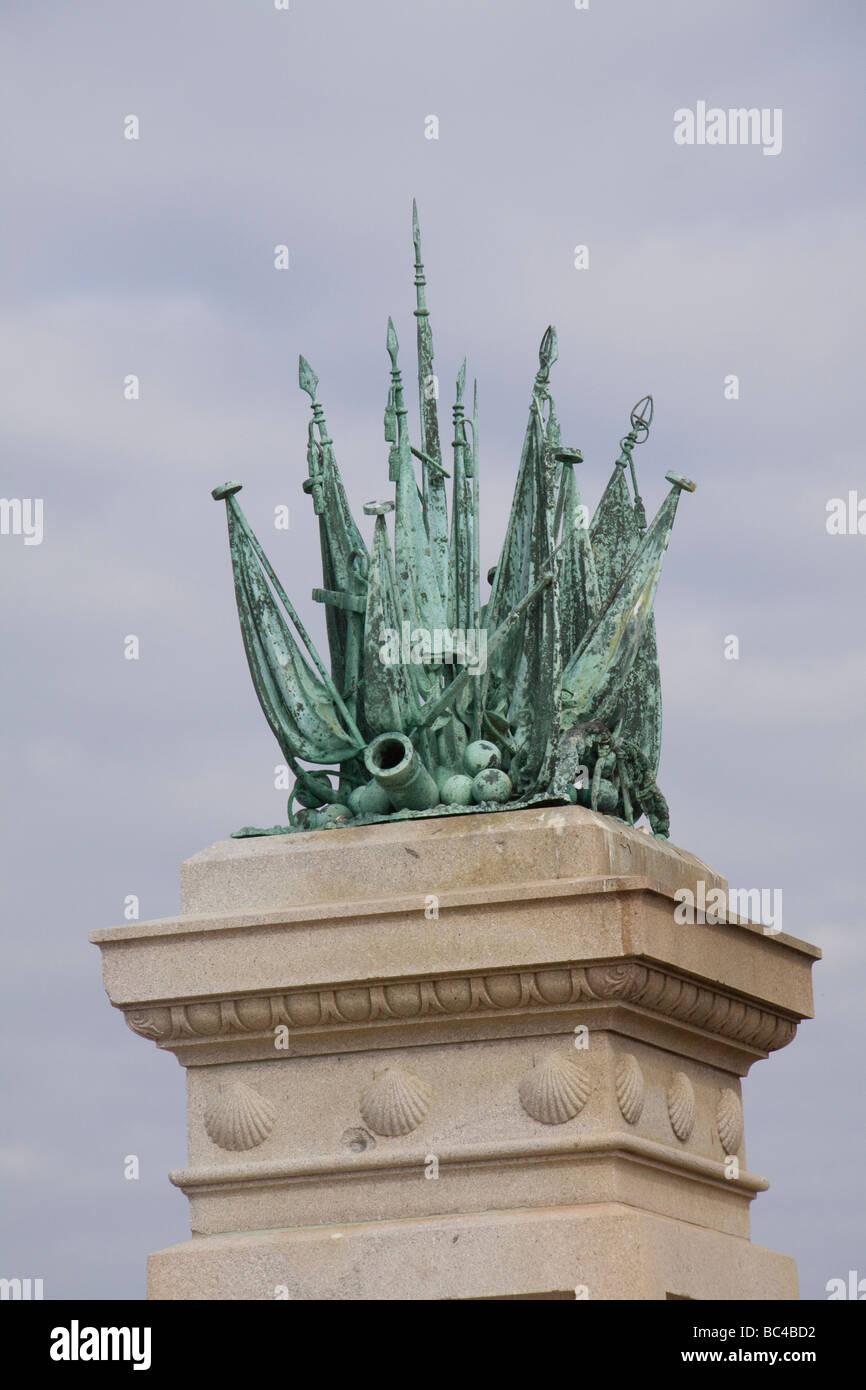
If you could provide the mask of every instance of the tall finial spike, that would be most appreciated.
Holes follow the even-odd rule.
[[[417,202],[413,197],[412,214],[412,223],[413,241],[415,248],[416,256],[416,260],[420,260],[420,230],[417,207]]]

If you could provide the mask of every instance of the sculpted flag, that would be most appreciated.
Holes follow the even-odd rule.
[[[559,601],[560,642],[563,666],[567,664],[597,616],[600,606],[599,586],[588,528],[585,524],[573,460],[566,458],[562,462],[558,501],[558,508],[562,521],[562,546],[558,557],[557,574]]]
[[[639,427],[623,441],[623,450],[597,508],[590,527],[590,537],[601,602],[606,603],[641,541],[641,529],[646,526],[641,503],[632,501],[625,475],[626,467],[631,464],[631,446],[638,441],[644,425],[639,412],[650,401],[646,428],[652,417],[651,398],[646,398],[632,411],[632,422]],[[654,775],[658,772],[661,744],[662,704],[654,615],[650,613],[643,638],[623,687],[619,711],[621,734],[637,743]]]
[[[256,694],[272,732],[285,756],[320,764],[334,764],[357,753],[361,744],[348,730],[327,685],[310,668],[273,596],[259,558],[259,548],[233,494],[225,496],[231,556],[239,617],[246,655]]]
[[[535,379],[518,474],[515,484],[509,520],[485,613],[485,624],[490,634],[500,629],[529,590],[535,510],[538,499],[534,452],[536,447],[538,422],[549,395],[547,388],[550,370],[557,357],[556,330],[550,325],[545,332],[539,350],[539,368]],[[488,647],[489,677],[485,682],[485,696],[491,686],[501,688],[488,704],[493,713],[506,715],[515,680],[515,672],[521,660],[522,633],[526,619],[525,614],[519,623],[513,625],[506,640],[499,644],[495,653],[495,661],[491,658],[492,646]]]
[[[623,688],[645,634],[674,520],[680,491],[687,483],[668,473],[673,486],[595,623],[563,672],[562,688],[579,721],[610,721],[618,709]]]

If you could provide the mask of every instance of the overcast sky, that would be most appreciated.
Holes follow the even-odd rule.
[[[50,6],[5,0],[3,30],[2,496],[44,499],[44,540],[2,535],[4,1037],[0,1161],[5,1190],[0,1276],[43,1277],[46,1297],[142,1297],[147,1252],[188,1237],[186,1201],[165,1175],[185,1163],[184,1075],[176,1060],[130,1032],[106,999],[88,930],[122,922],[125,896],[138,894],[143,919],[177,912],[180,861],[241,825],[281,822],[286,798],[272,786],[278,752],[254,699],[236,624],[223,516],[209,490],[229,477],[244,481],[243,504],[307,622],[322,631],[309,591],[319,572],[308,498],[302,493],[308,400],[297,390],[297,353],[312,361],[352,503],[380,495],[387,478],[385,324],[391,313],[413,369],[411,196],[418,196],[445,419],[462,354],[479,381],[484,567],[494,562],[507,512],[542,330],[557,324],[560,356],[551,378],[565,442],[585,452],[579,479],[592,505],[605,484],[633,403],[652,391],[656,420],[636,459],[650,514],[664,495],[667,468],[693,476],[699,490],[683,498],[656,605],[665,711],[660,783],[671,805],[672,838],[740,885],[782,889],[785,930],[823,947],[815,975],[817,1016],[786,1050],[755,1066],[744,1087],[748,1165],[772,1182],[752,1206],[754,1240],[797,1257],[803,1297],[824,1298],[827,1280],[865,1269],[862,940],[866,536],[827,534],[826,502],[866,488],[864,464],[863,8],[854,0],[818,5],[790,0],[592,0],[586,12],[567,0],[293,0],[287,13],[268,0],[159,0]],[[675,144],[674,111],[701,103],[782,111],[782,148]],[[290,505],[292,529],[273,530],[273,507]],[[140,1156],[140,1181],[123,1180],[126,1154]],[[139,636],[140,660],[123,659],[126,635]],[[140,377],[140,400],[123,399],[128,374]],[[274,269],[274,245],[285,243],[291,268]],[[124,139],[126,116],[139,117],[139,140]],[[739,637],[739,660],[724,659],[727,636]],[[575,269],[575,246],[589,247],[589,268]],[[424,138],[428,115],[439,118],[439,139]],[[725,378],[734,374],[740,398],[725,399]]]

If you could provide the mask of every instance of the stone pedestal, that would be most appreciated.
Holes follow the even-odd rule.
[[[176,1054],[188,1078],[188,1167],[170,1176],[190,1199],[192,1240],[149,1256],[151,1299],[421,1299],[576,1298],[605,1299],[786,1299],[798,1296],[794,1261],[749,1242],[749,1203],[768,1183],[746,1167],[739,1082],[754,1061],[787,1044],[812,1008],[810,971],[817,949],[743,921],[679,926],[674,917],[676,890],[727,887],[701,860],[583,807],[454,816],[217,843],[183,864],[182,916],[97,931],[108,995],[135,1031]]]

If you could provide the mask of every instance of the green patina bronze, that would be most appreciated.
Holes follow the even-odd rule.
[[[296,780],[288,804],[289,825],[237,831],[242,836],[336,827],[396,818],[512,809],[526,805],[579,803],[634,824],[644,815],[657,836],[669,833],[668,807],[656,783],[661,740],[661,700],[653,605],[680,492],[696,487],[688,478],[668,472],[671,491],[648,526],[637,483],[632,450],[648,436],[654,405],[649,395],[636,404],[612,474],[590,523],[575,473],[581,451],[563,446],[548,379],[558,353],[555,329],[544,333],[508,525],[486,605],[481,606],[477,383],[470,418],[466,418],[466,361],[457,376],[450,474],[442,462],[432,337],[417,211],[413,202],[420,440],[411,444],[395,327],[389,318],[385,343],[391,368],[384,427],[393,497],[365,504],[363,511],[375,519],[370,551],[351,515],[312,367],[300,357],[299,384],[311,400],[305,487],[318,517],[323,581],[311,596],[325,607],[330,666],[328,670],[238,505],[239,483],[227,483],[212,492],[226,506],[237,607],[249,668],[262,710]],[[450,525],[445,485],[451,480]],[[393,541],[386,517],[393,511]]]

